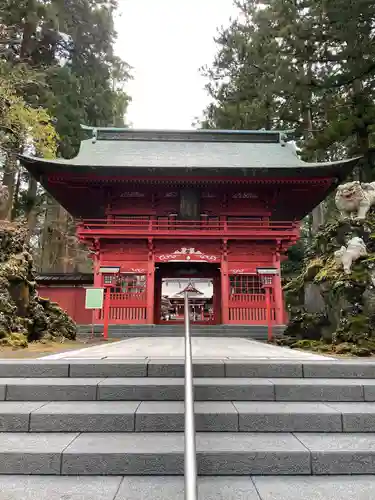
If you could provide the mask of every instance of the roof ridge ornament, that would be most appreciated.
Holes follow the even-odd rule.
[[[92,133],[92,142],[94,145],[97,141],[98,137],[98,130],[97,128],[93,128]]]
[[[175,295],[181,295],[187,293],[187,294],[191,293],[200,295],[204,295],[203,292],[202,292],[195,287],[194,284],[190,278],[188,284],[181,292],[179,292]]]
[[[287,144],[288,143],[292,141],[295,141],[295,135],[296,131],[294,130],[283,130],[285,131],[280,131],[280,140],[282,147],[285,147]]]
[[[86,132],[91,132],[92,143],[94,144],[97,142],[98,136],[98,127],[90,126],[88,126],[84,124],[80,124],[81,130],[88,131]]]

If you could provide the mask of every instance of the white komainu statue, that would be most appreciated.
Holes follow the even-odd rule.
[[[347,247],[343,246],[338,250],[334,253],[336,261],[338,265],[342,266],[346,274],[350,274],[352,264],[361,257],[366,256],[367,254],[366,246],[362,238],[358,237],[354,237],[348,242]]]
[[[360,183],[358,180],[340,185],[337,189],[335,199],[336,205],[343,218],[352,217],[358,220],[364,220],[371,206],[375,204],[375,182],[369,183]]]

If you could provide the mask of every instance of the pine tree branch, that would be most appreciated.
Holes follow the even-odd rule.
[[[366,69],[359,73],[351,76],[343,77],[339,80],[335,82],[319,84],[315,79],[308,83],[306,83],[296,80],[296,86],[310,88],[330,89],[343,87],[352,83],[356,80],[360,80],[369,75],[373,72],[375,73],[375,62],[372,62]],[[259,66],[253,63],[250,63],[249,66],[253,67],[269,77],[274,78],[274,75],[270,72]]]
[[[355,81],[360,80],[369,75],[373,72],[375,73],[375,61],[364,70],[358,74],[353,75],[349,77],[350,76],[343,77],[339,80],[335,82],[323,84],[319,84],[315,81],[313,81],[306,86],[309,87],[327,89],[339,88],[343,86],[349,85]]]
[[[17,39],[0,39],[0,45],[17,45],[21,43],[21,40]]]

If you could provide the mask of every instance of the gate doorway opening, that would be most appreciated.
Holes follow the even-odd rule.
[[[176,262],[174,263],[162,263],[157,265],[155,277],[156,281],[155,319],[155,323],[162,324],[170,324],[183,323],[185,318],[183,290],[190,284],[197,291],[189,294],[190,310],[190,319],[192,323],[199,324],[220,324],[221,312],[220,281],[220,271],[218,265],[202,263],[196,263]]]

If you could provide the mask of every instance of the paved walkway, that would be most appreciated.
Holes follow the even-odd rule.
[[[318,360],[327,359],[326,356],[315,355],[311,353],[293,350],[288,348],[270,345],[261,342],[239,338],[230,338],[222,337],[216,338],[208,337],[192,338],[193,357],[197,358],[216,359],[232,358],[237,359],[265,359]],[[75,358],[106,359],[117,359],[133,357],[140,358],[150,357],[155,358],[179,358],[184,357],[184,339],[171,337],[146,337],[127,339],[119,342],[107,344],[104,342],[98,346],[46,356],[42,359],[70,359]]]
[[[144,500],[148,499],[159,500],[184,500],[184,479],[180,477],[64,477],[2,476],[0,480],[0,500]],[[198,477],[199,500],[373,500],[375,496],[375,476],[342,476],[288,477],[257,476],[253,477]]]

